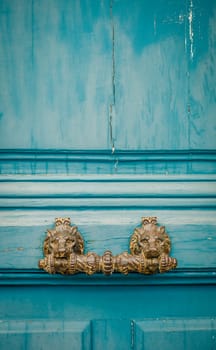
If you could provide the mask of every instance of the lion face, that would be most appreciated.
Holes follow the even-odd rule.
[[[63,234],[60,236],[57,234],[51,234],[48,241],[48,253],[50,254],[52,253],[56,258],[60,258],[67,257],[73,252],[76,244],[76,237],[68,234]]]
[[[44,255],[52,254],[56,258],[67,258],[72,253],[81,254],[83,253],[84,243],[82,237],[78,231],[76,226],[70,226],[70,224],[66,221],[56,225],[55,229],[47,231],[47,236],[44,242]]]
[[[147,258],[158,258],[162,254],[169,254],[171,246],[170,240],[168,236],[165,231],[165,227],[158,227],[154,224],[145,224],[140,228],[136,228],[131,238],[130,245],[130,250],[133,255],[137,255],[142,253]]]

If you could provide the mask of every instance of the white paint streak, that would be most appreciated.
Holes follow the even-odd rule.
[[[194,54],[193,43],[194,45],[194,40],[193,23],[193,0],[190,0],[189,15],[188,14],[189,28],[189,33],[190,49],[190,56],[191,60],[193,60]]]
[[[157,33],[157,23],[156,16],[154,16],[154,34],[156,37]]]
[[[179,14],[178,21],[179,24],[183,24],[184,22],[184,15],[183,14]]]
[[[207,47],[206,52],[198,57],[197,56],[196,65],[191,71],[190,78],[190,91],[193,101],[193,112],[192,116],[193,120],[193,124],[192,135],[190,147],[193,148],[197,148],[214,149],[216,146],[216,123],[215,112],[216,90],[216,72],[215,68],[216,64],[216,33],[215,29],[216,17],[216,10],[214,13],[209,20],[208,29]]]

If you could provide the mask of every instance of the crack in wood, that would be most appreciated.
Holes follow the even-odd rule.
[[[112,149],[112,155],[115,151],[115,139],[113,135],[113,121],[115,114],[115,105],[116,101],[115,86],[115,30],[113,18],[113,0],[111,0],[110,3],[110,15],[112,34],[112,103],[110,104],[109,113],[109,117],[110,133],[110,137]]]

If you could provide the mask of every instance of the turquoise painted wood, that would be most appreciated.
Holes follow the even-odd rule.
[[[216,140],[216,2],[212,0],[78,0],[0,0],[0,350],[60,349],[85,350],[151,350],[155,349],[198,350],[212,350],[216,348]],[[108,277],[98,274],[91,276],[80,274],[73,276],[50,275],[38,269],[37,261],[43,257],[42,248],[46,230],[53,227],[55,217],[69,217],[78,227],[85,241],[85,251],[95,251],[98,255],[109,249],[115,254],[128,250],[130,235],[139,224],[142,216],[157,216],[160,225],[165,225],[172,242],[171,255],[178,259],[178,268],[170,273],[151,276],[132,274],[125,276],[117,274]]]
[[[34,348],[36,342],[44,350],[49,343],[53,345],[54,349],[58,349],[60,344],[65,349],[75,348],[80,349],[119,349],[151,349],[158,344],[162,344],[169,349],[173,349],[173,343],[179,349],[203,349],[199,345],[205,344],[205,349],[215,349],[215,286],[208,286],[208,299],[203,297],[206,292],[206,286],[197,285],[191,286],[162,286],[158,288],[154,286],[142,288],[137,285],[131,285],[126,288],[123,284],[119,286],[108,285],[102,286],[75,286],[71,287],[61,286],[61,282],[53,286],[46,286],[37,288],[33,286],[26,286],[21,288],[1,287],[1,312],[6,313],[8,319],[0,323],[1,347],[7,349],[8,343],[19,349],[29,349]],[[181,308],[177,302],[181,300]],[[56,341],[50,340],[53,336]]]
[[[1,92],[0,99],[1,113],[0,130],[1,148],[12,149],[110,149],[143,150],[167,149],[171,150],[188,149],[215,149],[215,104],[216,100],[215,81],[215,0],[178,0],[174,1],[156,0],[149,2],[145,0],[132,1],[128,0],[81,0],[77,1],[55,0],[2,0],[0,4],[0,70]]]
[[[109,148],[109,136],[108,107],[110,99],[112,82],[110,71],[112,66],[112,51],[109,6],[109,1],[91,0],[72,1],[62,0],[20,0],[1,0],[0,5],[0,67],[1,95],[0,99],[1,111],[1,148],[8,148],[104,148]],[[94,116],[91,122],[88,116]]]
[[[115,149],[215,149],[215,105],[216,101],[215,78],[215,1],[211,0],[203,1],[183,0],[170,1],[156,0],[149,2],[140,0],[136,1],[125,0],[127,1],[115,1],[113,7],[116,45],[115,46],[115,82],[116,87],[115,110]],[[121,9],[124,3],[124,11]]]
[[[87,151],[43,150],[25,150],[21,151],[15,150],[2,150],[0,153],[0,173],[4,175],[27,175],[31,174],[36,175],[54,175],[58,174],[65,175],[93,175],[97,174],[102,175],[118,174],[129,175],[142,175],[151,174],[172,175],[176,174],[180,175],[185,174],[191,175],[196,174],[198,175],[203,174],[208,175],[216,173],[216,150],[160,151],[116,151],[112,154],[110,150],[102,151]]]

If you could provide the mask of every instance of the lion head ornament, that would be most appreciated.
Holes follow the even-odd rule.
[[[84,246],[84,242],[76,226],[71,226],[70,218],[55,218],[55,229],[47,229],[47,236],[44,242],[44,256],[51,254],[56,258],[68,258],[71,253],[83,254]]]
[[[57,218],[55,221],[55,228],[47,230],[47,235],[44,242],[44,259],[40,259],[38,263],[38,267],[51,274],[59,273],[63,274],[74,274],[80,272],[84,272],[90,275],[97,272],[102,272],[106,275],[110,275],[114,272],[119,272],[125,274],[131,272],[135,272],[143,274],[163,273],[174,269],[177,265],[177,260],[169,256],[171,245],[169,237],[165,231],[165,227],[161,227],[157,226],[157,221],[155,217],[142,218],[142,226],[135,228],[130,241],[130,247],[131,253],[125,252],[114,256],[111,251],[105,251],[102,257],[93,252],[83,253],[84,247],[84,241],[76,226],[71,225],[70,218]]]
[[[136,227],[131,237],[130,244],[131,255],[136,255],[143,254],[145,258],[149,259],[154,258],[158,258],[162,255],[169,255],[170,250],[171,248],[171,244],[170,239],[165,230],[165,226],[157,226],[157,217],[142,217],[142,223],[141,227]]]

